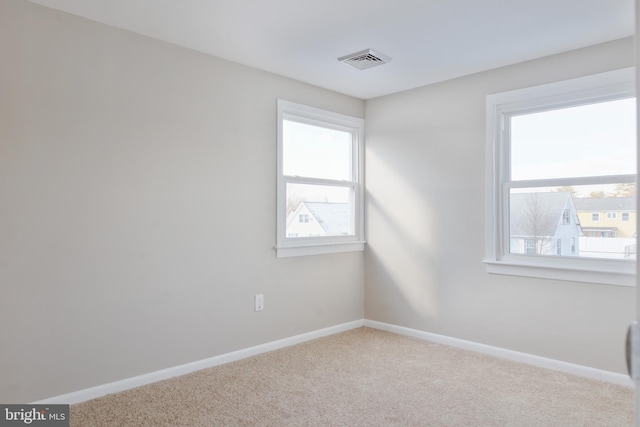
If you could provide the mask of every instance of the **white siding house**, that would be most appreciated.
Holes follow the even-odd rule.
[[[304,201],[287,217],[286,234],[288,238],[304,237],[349,235],[350,223],[349,203],[312,202]]]
[[[516,193],[510,195],[510,252],[513,253],[562,256],[579,256],[579,237],[583,234],[581,228],[573,198],[569,192],[541,192],[539,193]]]

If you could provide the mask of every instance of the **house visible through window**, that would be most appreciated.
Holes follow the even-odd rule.
[[[635,216],[636,148],[635,101],[631,69],[488,96],[487,101],[488,154],[493,164],[487,165],[487,171],[498,171],[487,176],[491,211],[487,216],[488,222],[487,268],[489,272],[619,284],[632,284],[636,246]],[[605,246],[599,238],[607,236],[610,241]],[[572,243],[563,249],[563,241]]]
[[[278,100],[278,169],[277,208],[277,257],[308,255],[359,250],[363,250],[363,217],[362,160],[364,120],[286,101]]]

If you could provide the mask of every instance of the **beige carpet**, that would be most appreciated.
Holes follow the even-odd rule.
[[[632,389],[547,370],[368,328],[361,328],[131,390],[107,396],[71,406],[70,426],[486,426],[631,426],[633,413],[633,393]]]

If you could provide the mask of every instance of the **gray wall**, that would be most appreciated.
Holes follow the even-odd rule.
[[[624,372],[623,343],[627,325],[634,319],[635,288],[512,277],[487,274],[483,265],[485,237],[485,98],[487,94],[531,86],[634,65],[633,40],[626,39],[469,76],[368,101],[366,105],[367,133],[366,167],[368,244],[365,254],[365,318],[616,372]]]
[[[363,118],[365,102],[27,3],[22,0],[1,0],[0,7],[0,402],[29,402],[125,378],[326,327],[363,318],[363,252],[277,260],[275,256],[275,217],[276,97]],[[265,293],[265,311],[253,312],[253,295]]]

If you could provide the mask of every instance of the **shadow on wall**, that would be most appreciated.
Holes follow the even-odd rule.
[[[408,182],[391,168],[384,159],[369,151],[367,155],[368,172],[375,172],[375,178],[368,179],[368,189],[366,197],[368,230],[365,281],[366,287],[365,318],[413,327],[427,327],[438,320],[438,296],[436,259],[432,236],[434,232],[434,214],[426,199]],[[423,325],[409,324],[410,320],[418,318],[425,320]]]

